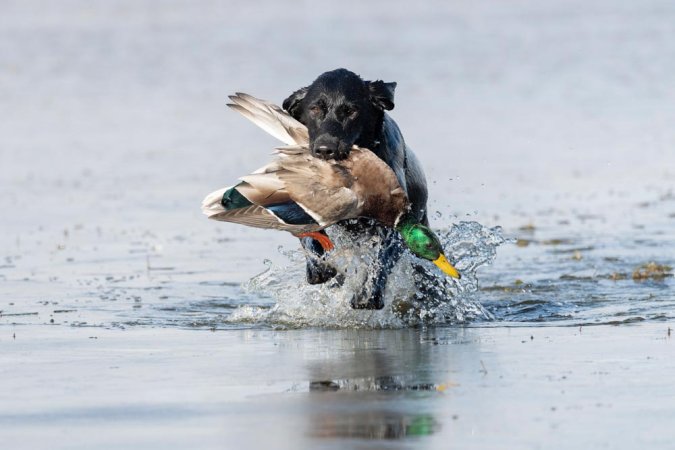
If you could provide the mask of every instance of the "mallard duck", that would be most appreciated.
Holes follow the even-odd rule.
[[[335,246],[321,230],[342,220],[364,217],[375,219],[383,225],[394,228],[400,233],[406,246],[418,257],[432,261],[445,273],[459,279],[459,272],[447,261],[439,240],[431,229],[416,221],[409,212],[409,202],[394,173],[387,164],[367,149],[354,146],[345,160],[325,160],[314,157],[309,150],[307,128],[276,105],[242,93],[230,96],[233,103],[228,105],[287,145],[276,149],[272,162],[250,174],[240,178],[241,183],[212,192],[203,200],[202,211],[211,219],[242,224],[255,227],[285,230],[298,237],[310,237],[316,239],[327,252]]]

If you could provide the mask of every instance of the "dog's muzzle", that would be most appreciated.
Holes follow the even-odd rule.
[[[334,159],[338,160],[347,158],[351,149],[351,145],[339,140],[338,138],[328,134],[322,134],[315,139],[312,145],[312,154],[316,157],[327,160],[330,159]]]

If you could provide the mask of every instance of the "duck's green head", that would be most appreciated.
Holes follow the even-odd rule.
[[[400,233],[405,243],[412,253],[418,257],[434,262],[444,273],[454,278],[462,278],[457,269],[450,264],[444,254],[442,246],[439,240],[433,231],[428,227],[420,223],[416,223],[410,220],[401,220],[396,228]]]

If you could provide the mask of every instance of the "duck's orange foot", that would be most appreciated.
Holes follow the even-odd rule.
[[[302,233],[295,235],[299,238],[308,237],[313,239],[319,242],[324,251],[329,251],[333,249],[334,245],[330,239],[325,233],[319,232],[308,232]]]

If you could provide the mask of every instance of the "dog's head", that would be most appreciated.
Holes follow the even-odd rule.
[[[345,69],[337,69],[320,75],[312,84],[295,92],[283,102],[283,108],[299,121],[308,127],[311,151],[314,156],[325,159],[343,159],[347,157],[353,145],[374,149],[381,131],[384,111],[394,109],[394,100],[395,82],[387,83],[380,81],[365,81],[355,74]]]

